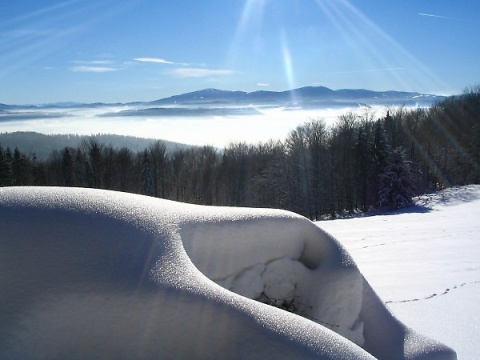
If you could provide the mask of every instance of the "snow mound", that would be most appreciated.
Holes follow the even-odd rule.
[[[329,359],[432,359],[455,359],[455,353],[447,347],[413,332],[392,316],[361,274],[350,256],[335,239],[303,217],[285,211],[236,208],[204,207],[110,191],[64,188],[2,188],[0,194],[0,358],[15,359],[87,358],[92,359],[222,358]]]
[[[211,213],[203,222],[187,224],[181,234],[183,244],[187,253],[197,268],[209,278],[223,287],[241,295],[292,311],[323,325],[361,346],[364,342],[362,327],[363,322],[359,317],[362,302],[363,280],[350,256],[327,234],[323,232],[306,219],[286,212],[275,211],[235,209],[222,209],[219,216],[217,208],[204,208]],[[241,219],[238,215],[238,211],[252,214],[246,219]],[[227,221],[226,214],[231,214],[237,221]],[[251,217],[255,213],[262,216]]]

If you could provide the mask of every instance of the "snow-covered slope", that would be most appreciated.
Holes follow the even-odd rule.
[[[30,359],[83,358],[95,359],[224,358],[279,358],[366,359],[374,357],[389,359],[455,359],[455,353],[445,346],[414,333],[393,317],[363,278],[350,256],[336,240],[304,218],[284,211],[206,207],[183,204],[136,195],[89,189],[54,188],[2,188],[0,195],[0,359]],[[246,298],[253,298],[297,312],[300,316]]]
[[[319,226],[334,235],[350,252],[363,274],[394,314],[418,331],[453,347],[457,352],[459,359],[477,359],[480,352],[480,305],[480,185],[473,185],[463,187],[451,188],[438,193],[421,196],[416,201],[417,206],[398,212],[368,217],[317,222]]]

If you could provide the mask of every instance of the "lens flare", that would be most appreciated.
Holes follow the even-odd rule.
[[[281,44],[283,61],[285,76],[288,85],[288,89],[295,89],[294,68],[291,54],[285,32],[282,32],[281,40]],[[297,104],[297,100],[293,91],[290,100],[293,105]]]

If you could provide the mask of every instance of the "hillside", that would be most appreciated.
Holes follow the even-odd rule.
[[[5,148],[15,149],[17,147],[21,151],[27,154],[34,154],[40,159],[46,159],[53,151],[63,149],[67,147],[77,148],[83,141],[92,137],[92,136],[76,135],[69,134],[67,135],[47,135],[35,132],[15,132],[11,133],[0,133],[0,145]],[[93,136],[98,142],[106,146],[111,146],[117,149],[124,147],[128,148],[134,152],[142,151],[158,140],[128,136],[108,134],[99,134]],[[180,148],[188,147],[188,145],[168,141],[164,141],[167,147],[167,151],[173,151]]]

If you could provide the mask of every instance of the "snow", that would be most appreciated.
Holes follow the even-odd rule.
[[[303,217],[279,210],[211,207],[189,205],[137,195],[101,190],[65,188],[30,188],[0,188],[0,358],[17,359],[86,358],[92,359],[217,358],[276,358],[367,359],[375,357],[381,359],[455,359],[455,354],[450,349],[407,328],[392,315],[364,278],[371,275],[368,270],[359,271],[351,256],[337,240]],[[409,291],[395,289],[389,299],[404,300]],[[379,279],[371,267],[374,287],[390,280],[388,276]]]
[[[335,236],[348,250],[353,257],[362,273],[395,316],[419,332],[448,345],[455,349],[459,359],[474,359],[478,357],[480,333],[480,243],[480,185],[451,188],[438,193],[421,196],[416,201],[417,206],[401,211],[373,216],[317,222],[318,226]]]

